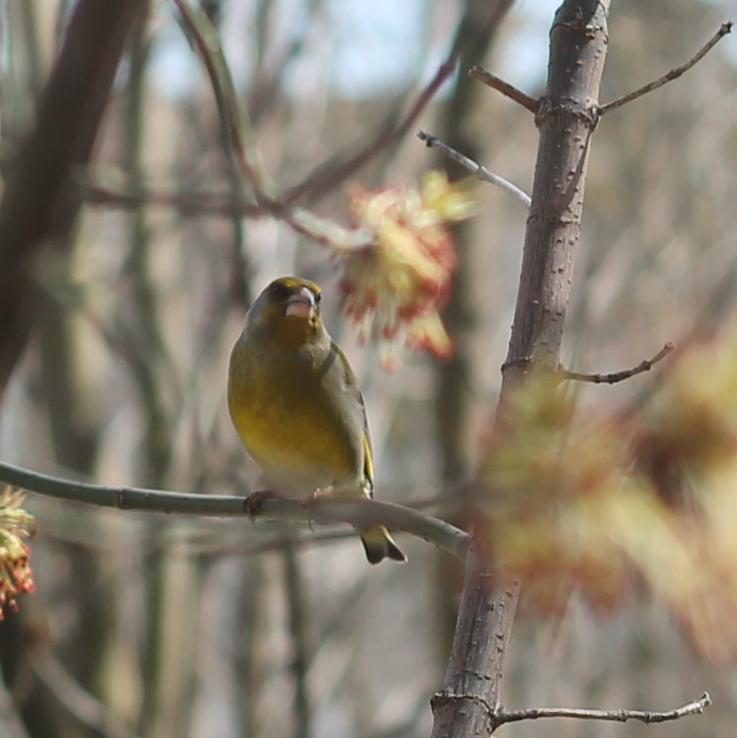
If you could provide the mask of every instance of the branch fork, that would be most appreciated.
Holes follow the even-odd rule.
[[[479,66],[472,67],[467,73],[474,79],[497,91],[522,106],[534,115],[536,125],[539,127],[546,117],[561,110],[571,113],[594,127],[604,114],[623,106],[651,92],[680,77],[697,63],[725,36],[731,33],[733,25],[732,20],[721,24],[720,28],[698,52],[686,62],[647,84],[629,93],[602,105],[592,104],[582,109],[569,106],[551,106],[545,97],[533,98],[509,83]],[[570,23],[560,23],[558,25],[572,27]]]

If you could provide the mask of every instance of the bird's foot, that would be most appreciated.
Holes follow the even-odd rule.
[[[280,497],[280,495],[271,490],[264,490],[254,492],[245,498],[243,504],[244,512],[251,518],[257,517],[262,514],[264,504],[267,500]]]

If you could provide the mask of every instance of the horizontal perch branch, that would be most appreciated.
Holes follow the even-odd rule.
[[[556,717],[623,722],[635,720],[645,723],[657,723],[675,720],[690,715],[701,714],[712,703],[709,694],[705,691],[701,698],[678,708],[663,712],[619,709],[615,710],[604,710],[573,708],[536,708],[513,711],[508,711],[502,708],[495,712],[495,722],[497,726],[506,723],[543,718],[552,718]]]
[[[732,21],[723,23],[714,35],[689,61],[671,70],[661,77],[634,91],[598,107],[598,115],[600,116],[651,92],[680,77],[702,59],[723,37],[732,31]]]
[[[39,494],[65,500],[125,510],[221,517],[246,516],[246,496],[206,495],[130,487],[112,487],[59,478],[0,462],[0,481]],[[306,505],[302,501],[275,497],[263,500],[259,509],[259,516],[267,519],[309,522],[319,524],[347,523],[362,528],[381,524],[417,536],[459,557],[464,557],[469,539],[468,533],[446,522],[416,510],[396,504],[371,500],[319,500]]]
[[[424,142],[428,148],[438,148],[448,157],[462,166],[481,180],[495,185],[512,195],[529,208],[531,201],[530,197],[522,190],[504,178],[492,172],[447,144],[437,137],[421,129],[417,134],[418,138]]]

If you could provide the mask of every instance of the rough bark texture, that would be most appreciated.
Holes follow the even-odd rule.
[[[445,677],[443,690],[435,694],[432,701],[434,719],[432,738],[450,738],[488,735],[494,730],[494,710],[500,699],[500,687],[504,656],[513,620],[517,594],[515,589],[500,592],[494,590],[491,573],[485,570],[487,559],[480,551],[472,550],[468,557],[466,573],[452,651]]]
[[[523,261],[514,322],[504,376],[500,409],[512,383],[521,382],[533,361],[556,367],[558,363],[565,313],[571,290],[575,251],[579,238],[589,140],[596,123],[595,110],[607,47],[606,21],[609,8],[609,0],[566,0],[556,13],[551,32],[547,88],[536,117],[540,135],[531,206],[525,238]],[[433,698],[434,724],[432,738],[455,738],[485,735],[495,729],[494,711],[499,703],[503,659],[514,614],[515,592],[495,592],[487,560],[479,548],[469,554],[466,577],[450,661],[442,691]],[[496,423],[504,422],[500,411]]]
[[[551,32],[547,90],[537,115],[540,137],[530,211],[527,224],[519,289],[507,361],[511,368],[530,359],[554,366],[558,363],[565,313],[571,290],[575,251],[579,240],[589,142],[596,120],[592,107],[596,105],[607,46],[606,23],[609,0],[578,0],[564,3],[556,14]],[[505,379],[517,373],[512,370],[505,373]]]
[[[40,103],[36,124],[14,162],[0,209],[0,309],[3,320],[3,331],[0,337],[0,395],[26,342],[37,300],[34,294],[32,272],[41,253],[55,240],[62,238],[73,226],[80,204],[68,184],[72,169],[88,162],[129,28],[142,5],[142,0],[120,0],[110,3],[93,0],[79,0],[69,24],[62,49]]]

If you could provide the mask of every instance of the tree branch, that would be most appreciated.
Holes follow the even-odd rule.
[[[54,241],[61,242],[71,230],[79,210],[79,201],[73,188],[69,186],[71,171],[89,161],[104,109],[128,32],[145,3],[141,0],[123,0],[109,4],[91,0],[81,0],[76,3],[67,26],[63,44],[41,99],[34,128],[19,148],[9,174],[0,209],[0,311],[4,325],[0,345],[0,396],[29,335],[33,316],[40,302],[35,294],[33,275],[38,260]]]
[[[251,185],[257,203],[275,218],[287,224],[297,233],[305,236],[318,243],[335,248],[363,246],[370,240],[370,234],[340,227],[336,222],[320,218],[283,200],[262,162],[255,139],[255,133],[235,87],[220,41],[218,32],[204,12],[191,6],[186,0],[172,0],[178,9],[182,27],[205,67],[213,92],[224,133],[226,155],[233,158],[245,180]]]
[[[522,190],[504,178],[493,173],[489,170],[450,146],[437,137],[424,130],[420,130],[416,136],[424,142],[428,148],[438,148],[448,157],[469,171],[481,180],[495,185],[512,195],[529,208],[531,201],[530,197]]]
[[[80,183],[81,195],[86,203],[93,206],[114,207],[125,209],[137,209],[141,207],[168,207],[174,209],[184,216],[195,216],[204,215],[228,217],[255,218],[269,216],[269,211],[260,204],[250,201],[236,199],[231,192],[159,191],[140,187],[132,188],[128,186],[89,180]]]
[[[678,78],[700,61],[723,37],[731,32],[733,23],[729,21],[722,24],[719,29],[709,41],[686,63],[673,69],[661,77],[634,91],[598,107],[597,112],[601,116],[657,89]]]
[[[649,724],[675,720],[691,715],[702,714],[707,707],[711,705],[711,698],[705,691],[700,699],[689,703],[678,708],[663,712],[619,709],[620,710],[606,710],[571,708],[536,708],[508,711],[503,708],[498,709],[495,714],[495,722],[497,726],[507,723],[544,718],[553,718],[557,717],[609,721],[622,722],[634,720]]]
[[[439,68],[429,83],[419,94],[417,99],[400,122],[394,126],[384,127],[370,140],[345,161],[329,161],[319,166],[301,182],[287,189],[284,194],[285,202],[290,204],[307,194],[315,196],[331,190],[346,180],[389,145],[402,138],[411,127],[445,81],[452,75],[456,68],[455,54],[451,53],[449,57]]]
[[[474,66],[469,70],[468,74],[473,78],[491,88],[496,90],[536,115],[540,105],[540,101],[529,96],[517,88],[498,77],[490,73],[479,66]]]
[[[527,356],[553,370],[558,366],[565,314],[571,292],[575,253],[579,238],[590,136],[596,122],[584,113],[589,100],[598,98],[600,81],[606,56],[609,1],[565,0],[555,15],[550,36],[550,52],[545,99],[547,114],[536,120],[540,135],[530,211],[527,223],[519,288],[507,359],[511,369],[504,373],[495,430],[504,433],[510,394],[525,381],[525,371],[515,363]],[[485,734],[494,727],[494,712],[498,706],[503,660],[513,619],[516,592],[498,591],[494,564],[484,546],[484,526],[481,520],[468,562],[451,657],[439,697],[433,701],[434,726],[431,738],[461,738]],[[505,87],[503,91],[532,112],[537,113],[537,103],[519,91]],[[467,695],[462,701],[452,696]]]
[[[562,369],[557,372],[562,381],[579,381],[593,383],[603,383],[614,384],[650,370],[655,365],[671,353],[674,349],[674,344],[668,341],[656,355],[649,359],[645,359],[633,368],[605,374],[599,373],[588,374]]]
[[[239,496],[207,495],[130,487],[114,487],[63,479],[0,462],[0,481],[39,494],[65,500],[124,510],[221,517],[245,516],[246,512],[245,501],[249,498]],[[347,523],[363,529],[383,525],[415,535],[459,557],[465,556],[469,538],[467,533],[444,521],[401,505],[373,500],[319,500],[307,505],[303,501],[276,497],[263,500],[258,516],[270,519],[322,524]]]

